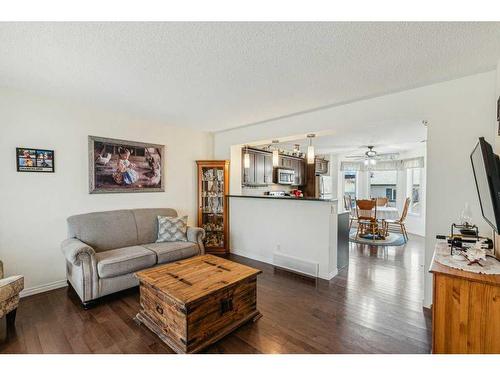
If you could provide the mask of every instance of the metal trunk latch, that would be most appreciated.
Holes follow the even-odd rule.
[[[233,303],[232,298],[225,298],[220,301],[220,305],[221,313],[223,314],[229,311],[232,311],[233,309]]]

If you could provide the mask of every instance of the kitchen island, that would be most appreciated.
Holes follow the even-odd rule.
[[[329,280],[337,274],[337,257],[339,248],[345,251],[348,247],[347,222],[344,217],[348,212],[339,212],[337,199],[304,198],[237,195],[228,195],[231,233],[230,243],[232,253],[261,261],[296,272]],[[339,232],[339,220],[342,226]]]

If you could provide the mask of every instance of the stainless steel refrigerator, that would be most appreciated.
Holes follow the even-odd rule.
[[[316,181],[315,196],[316,198],[325,199],[332,199],[333,197],[332,193],[333,187],[333,180],[331,176],[327,175],[318,175],[320,176],[316,176]]]

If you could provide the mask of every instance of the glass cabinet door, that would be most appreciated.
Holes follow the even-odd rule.
[[[201,201],[202,227],[206,233],[204,243],[207,248],[224,248],[226,239],[224,233],[224,206],[225,198],[224,175],[224,167],[208,167],[201,167]]]

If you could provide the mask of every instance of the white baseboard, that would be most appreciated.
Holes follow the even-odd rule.
[[[416,236],[425,238],[425,234],[421,233],[422,232],[417,233],[416,231],[409,231],[408,229],[408,233]]]
[[[41,285],[33,287],[27,288],[20,292],[20,296],[21,298],[48,291],[61,288],[67,286],[67,282],[65,278],[64,280],[61,280]]]
[[[336,269],[324,275],[320,274],[319,277],[327,280],[331,280],[334,277],[338,275],[338,269]]]
[[[263,256],[259,254],[250,252],[241,251],[239,250],[231,249],[231,254],[233,254],[245,257],[251,259],[255,260],[275,266],[272,257],[267,256]],[[336,268],[334,271],[330,272],[327,274],[319,273],[318,277],[322,279],[329,280],[330,280],[338,274],[338,270]]]
[[[267,256],[263,256],[259,254],[251,252],[247,252],[238,250],[235,250],[231,249],[230,254],[234,254],[262,262],[273,265],[272,258],[273,257]]]

